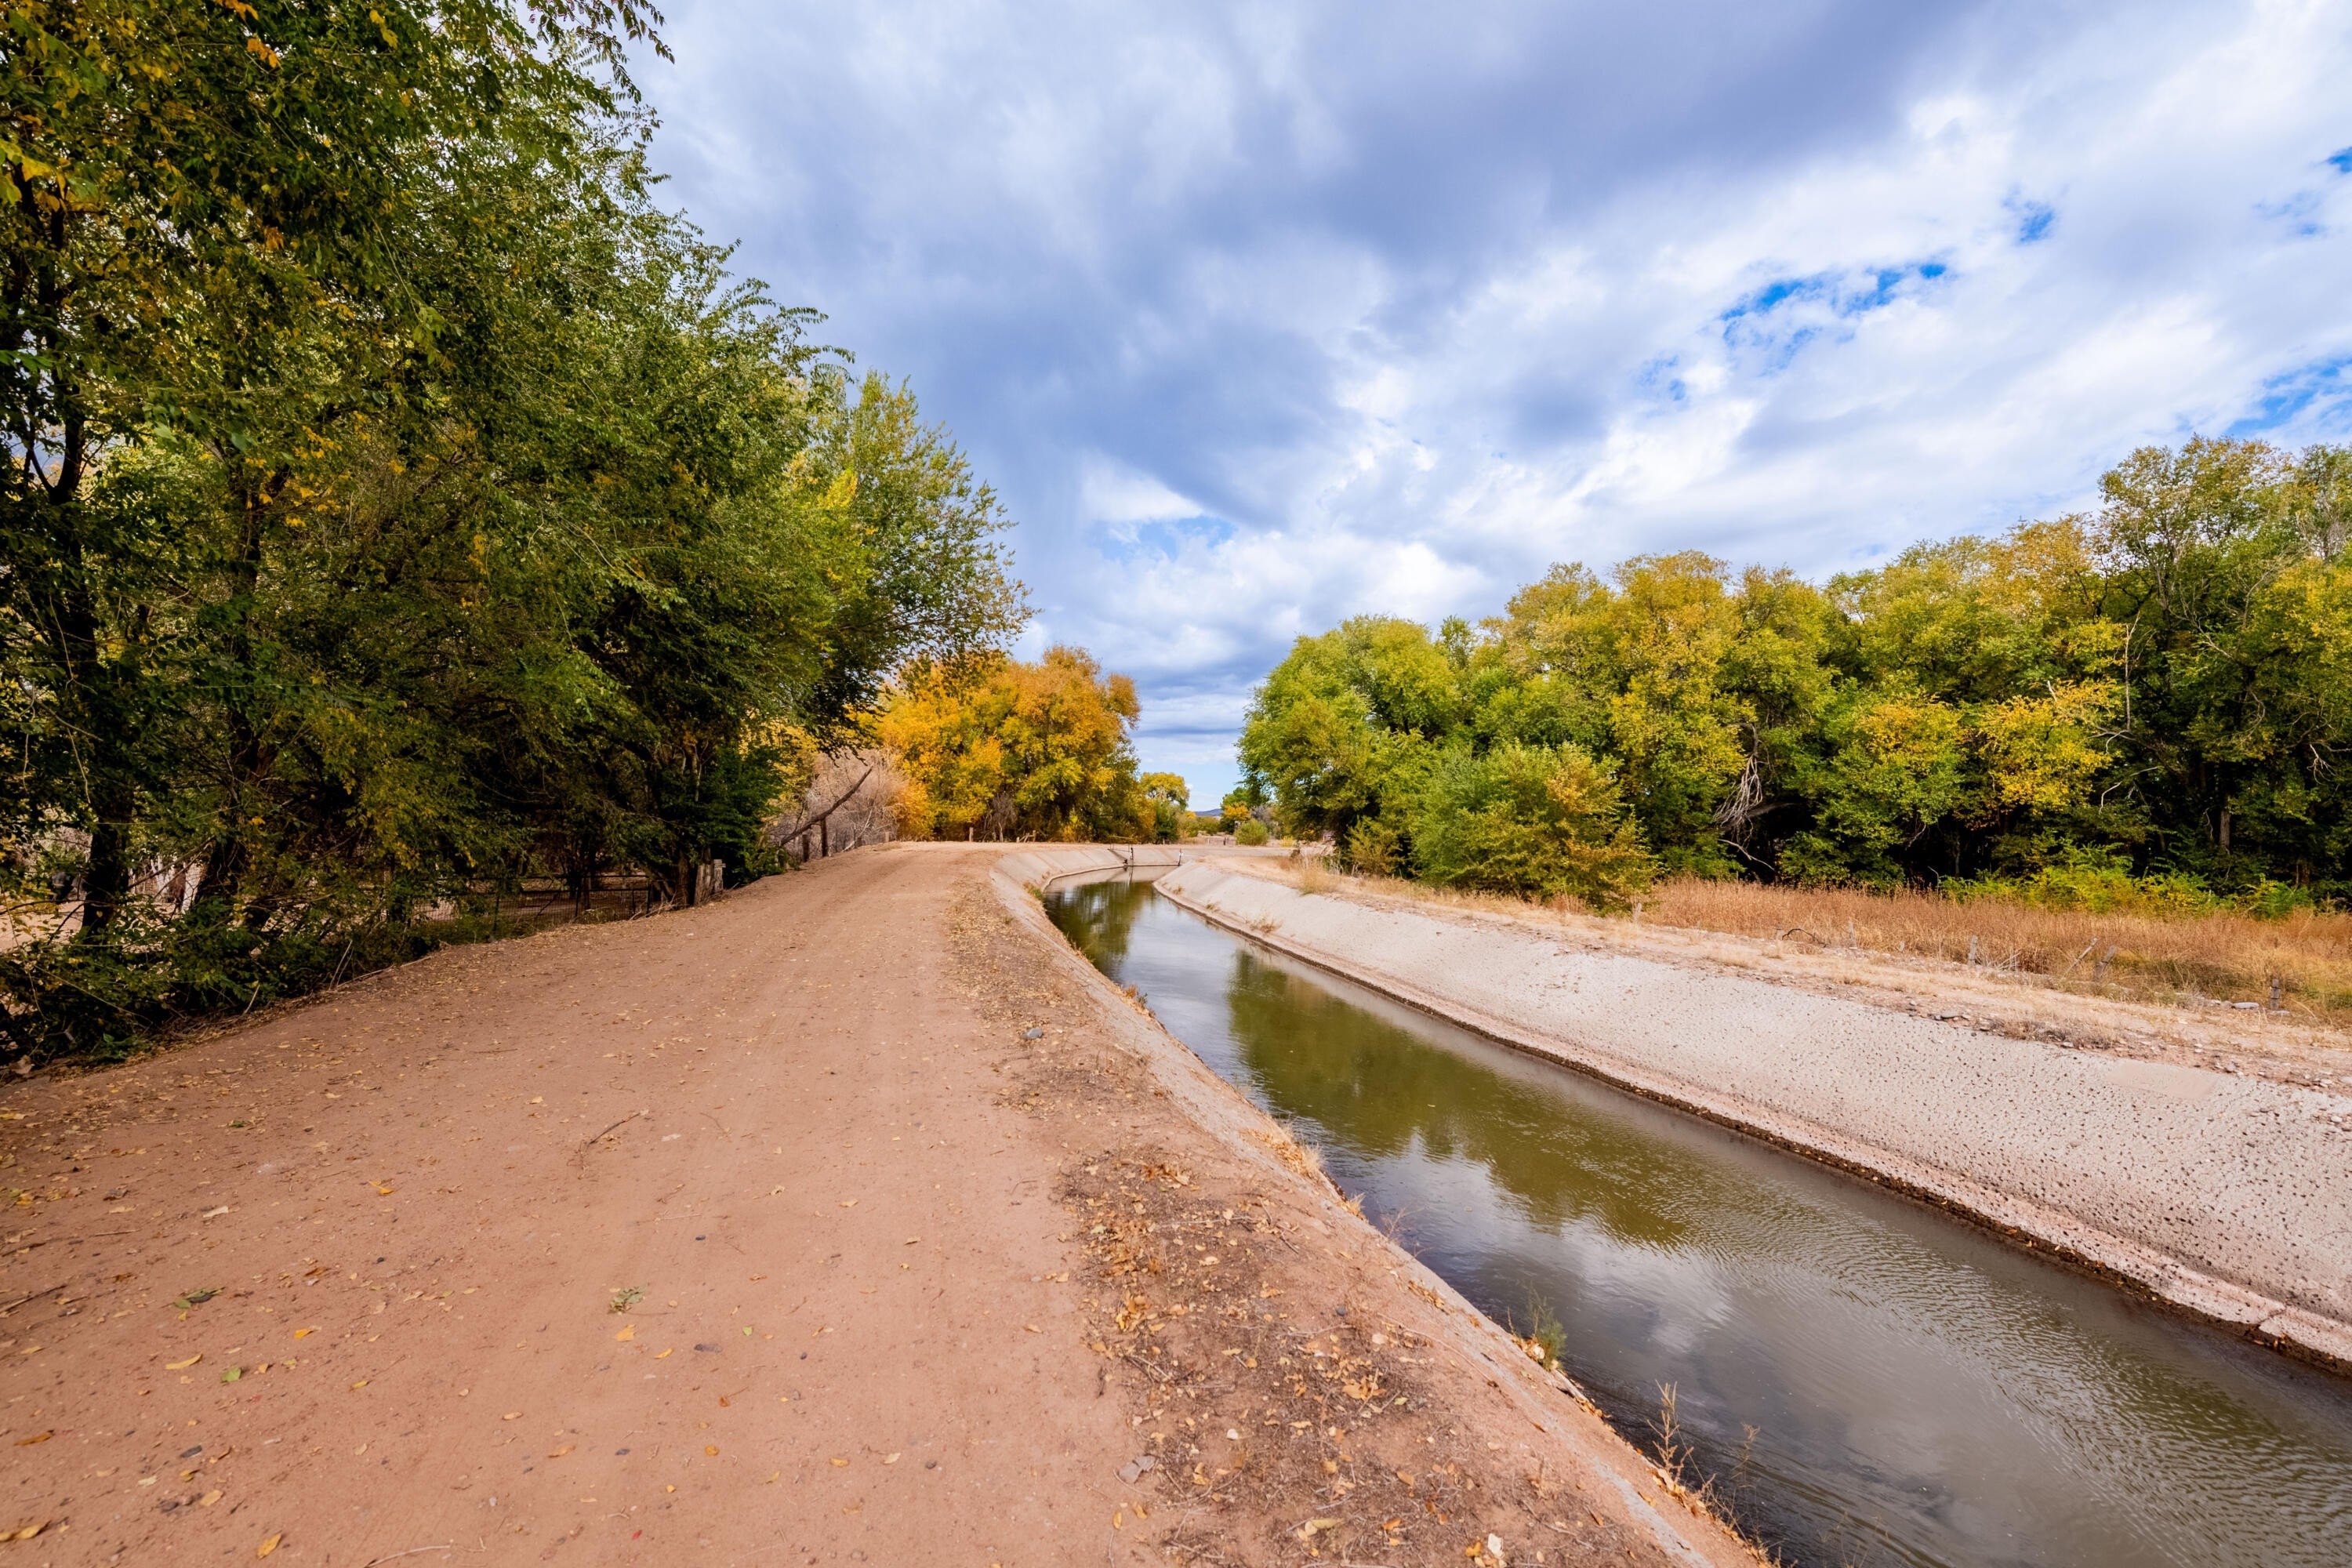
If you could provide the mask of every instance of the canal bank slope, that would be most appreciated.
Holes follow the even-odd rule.
[[[2346,1096],[2178,1065],[2082,1053],[1730,974],[1577,945],[1528,925],[1316,893],[1212,858],[1161,876],[1158,888],[1183,907],[1271,946],[1510,1044],[1889,1183],[2104,1270],[2158,1298],[2310,1357],[2352,1364],[2352,1136],[2337,1124],[2352,1109]]]
[[[0,1262],[0,1516],[27,1563],[372,1563],[1109,1564],[1479,1562],[1559,1564],[1732,1565],[1745,1550],[1351,1213],[1290,1146],[1067,949],[992,845],[861,849],[688,910],[444,952],[204,1041],[102,1071],[0,1084],[0,1174],[9,1215]],[[1043,866],[1114,864],[1101,850]]]

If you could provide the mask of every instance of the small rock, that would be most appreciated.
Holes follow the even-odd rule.
[[[1045,1032],[1042,1026],[1029,1028],[1024,1031],[1021,1037],[1024,1040],[1034,1040],[1042,1037]]]
[[[697,1352],[717,1353],[720,1347],[713,1343],[698,1343],[693,1347]]]
[[[1134,1483],[1146,1472],[1157,1467],[1155,1456],[1145,1454],[1138,1457],[1120,1468],[1119,1474],[1122,1480],[1130,1484]]]

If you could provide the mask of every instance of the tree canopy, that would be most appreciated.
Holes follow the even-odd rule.
[[[1885,566],[1816,584],[1691,552],[1633,559],[1602,577],[1579,565],[1558,566],[1478,626],[1365,617],[1299,642],[1255,693],[1240,749],[1244,766],[1297,830],[1331,833],[1355,864],[1457,882],[1621,902],[1658,870],[1886,886],[2091,869],[2117,877],[2167,875],[2272,902],[2352,894],[2352,795],[2342,764],[2352,746],[2346,665],[2352,658],[2352,449],[2319,446],[2296,455],[2254,441],[2201,439],[2136,452],[2105,476],[2096,512],[2021,524],[2001,536],[1914,545]]]
[[[973,661],[929,660],[908,668],[881,713],[875,731],[908,780],[899,805],[902,829],[917,837],[1126,842],[1155,838],[1183,781],[1164,773],[1139,780],[1130,739],[1140,710],[1133,684],[1125,675],[1106,675],[1084,650],[1055,646],[1034,664],[1000,658]]]
[[[686,220],[653,204],[624,52],[653,19],[635,0],[344,5],[34,0],[8,10],[0,163],[0,401],[12,450],[0,491],[0,719],[9,729],[0,852],[8,921],[0,956],[0,1024],[33,1052],[95,1048],[157,1020],[298,991],[431,941],[423,916],[539,872],[641,867],[668,898],[691,899],[705,861],[759,869],[763,822],[811,750],[856,735],[908,659],[970,660],[1000,647],[1027,614],[1002,552],[1003,510],[908,391],[814,342],[815,314],[775,305]]]

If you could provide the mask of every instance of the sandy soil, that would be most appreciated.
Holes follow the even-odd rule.
[[[1314,896],[1265,867],[1203,862],[1161,878],[1160,889],[1214,920],[1499,1038],[1898,1184],[2107,1271],[2160,1298],[2308,1354],[2352,1363],[2352,1098],[2334,1088],[2070,1047],[2072,1041],[1985,1028],[1938,1007],[1904,1006],[1650,945],[1647,950],[1434,904],[1362,899],[1339,889]]]
[[[1502,1336],[1344,1209],[1296,1151],[1059,943],[986,848],[864,850],[687,912],[447,952],[215,1039],[121,1068],[0,1090],[0,1196],[10,1207],[0,1280],[1,1521],[24,1563],[173,1563],[268,1555],[326,1565],[437,1562],[1066,1563],[1479,1561],[1573,1563],[1740,1563],[1746,1554]]]

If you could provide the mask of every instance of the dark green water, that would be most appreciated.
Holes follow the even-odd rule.
[[[1482,1310],[1525,1331],[1543,1313],[1565,1328],[1564,1363],[1627,1436],[1652,1447],[1662,1384],[1674,1387],[1684,1438],[1744,1526],[1796,1564],[2277,1565],[2352,1565],[2352,1384],[2162,1311],[1868,1184],[1492,1044],[1241,941],[1124,879],[1067,887],[1047,900],[1058,925],[1111,977],[1138,988],[1171,1033],[1320,1152],[1339,1184]]]

